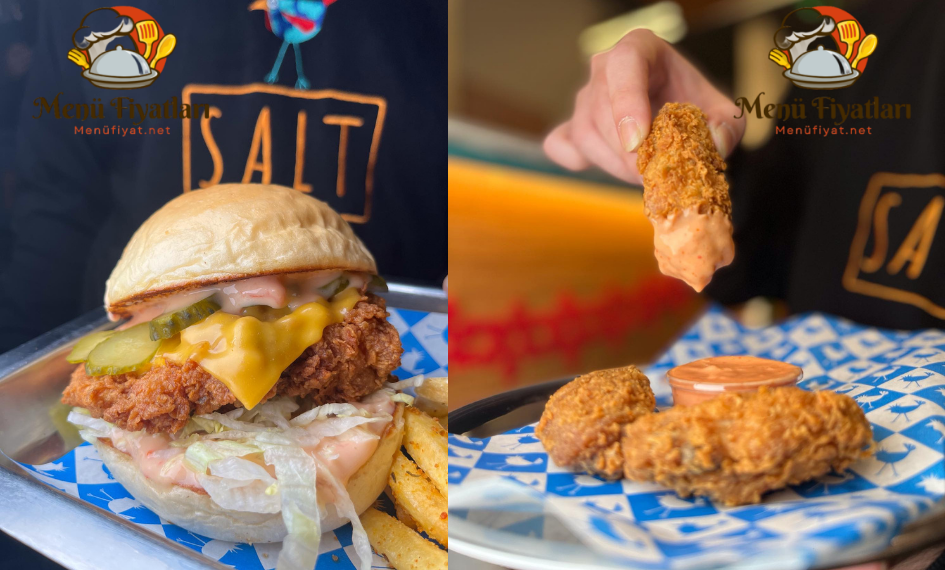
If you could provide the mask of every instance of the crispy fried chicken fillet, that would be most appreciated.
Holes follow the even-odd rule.
[[[654,120],[649,134],[639,148],[637,165],[643,181],[645,212],[654,227],[655,255],[664,274],[684,280],[697,291],[701,291],[710,281],[715,270],[730,264],[734,256],[731,219],[731,204],[724,172],[726,165],[714,145],[705,114],[693,104],[666,103]]]
[[[652,413],[655,403],[647,377],[632,367],[588,373],[563,386],[550,398],[535,432],[555,464],[583,469],[609,479],[625,478],[641,482],[654,482],[674,489],[680,496],[701,495],[728,506],[760,502],[762,494],[846,468],[855,461],[869,455],[872,436],[871,427],[857,403],[848,396],[828,391],[810,392],[797,388],[761,388],[757,393],[723,393],[717,398],[689,407],[675,407],[663,413]]]
[[[620,442],[623,426],[646,414],[650,414],[655,406],[655,399],[647,377],[633,365],[628,367],[592,372],[579,377],[561,388],[549,399],[536,430],[536,434],[555,463],[561,466],[575,466],[611,479],[621,478],[623,467]]]
[[[278,395],[308,397],[317,405],[334,402],[353,402],[376,391],[388,380],[391,372],[399,366],[402,349],[397,330],[385,320],[388,315],[384,299],[367,293],[345,316],[344,321],[325,328],[322,340],[311,346],[283,372],[278,382],[262,401]],[[93,417],[102,418],[128,431],[146,430],[150,433],[173,433],[179,431],[193,414],[206,414],[225,406],[242,406],[227,387],[191,360],[182,366],[169,362],[161,366],[155,366],[140,375],[88,376],[83,366],[76,367],[62,398],[62,403],[87,409]]]
[[[729,506],[759,502],[764,493],[824,475],[832,469],[839,472],[861,457],[869,455],[865,450],[872,441],[871,428],[863,412],[851,397],[829,391],[811,392],[792,387],[771,389],[763,387],[756,394],[725,393],[716,398],[691,407],[676,407],[664,412],[645,416],[624,426],[622,444],[625,477],[635,481],[651,481],[672,488],[681,496],[700,495]]]

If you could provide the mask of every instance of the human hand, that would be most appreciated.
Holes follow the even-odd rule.
[[[690,102],[700,107],[707,116],[715,144],[722,156],[727,156],[740,140],[745,131],[745,119],[735,119],[740,110],[728,97],[720,92],[688,61],[671,46],[648,30],[639,29],[629,32],[611,50],[592,56],[590,80],[577,94],[573,115],[569,120],[555,128],[544,140],[544,150],[553,161],[570,170],[579,171],[595,165],[616,177],[631,183],[640,183],[636,150],[649,132],[653,115],[665,102]]]

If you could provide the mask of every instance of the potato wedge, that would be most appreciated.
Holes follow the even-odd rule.
[[[396,504],[400,505],[426,534],[448,548],[448,512],[447,501],[428,477],[416,465],[399,451],[395,457],[389,480],[389,484]]]
[[[412,405],[427,414],[439,420],[441,424],[445,421],[448,415],[448,409],[446,406],[418,395]]]
[[[427,378],[416,390],[417,395],[440,405],[447,408],[449,402],[448,395],[448,378]]]
[[[447,432],[435,419],[412,406],[408,406],[404,412],[405,428],[403,443],[404,447],[416,463],[430,478],[443,496],[448,496],[448,465]]]
[[[416,522],[404,508],[404,507],[397,502],[392,493],[390,486],[386,487],[384,492],[385,494],[394,506],[395,510],[396,518],[413,530],[419,532],[419,528]]]
[[[394,518],[373,508],[369,508],[360,517],[371,544],[375,551],[384,556],[396,570],[448,570],[448,552],[439,548]]]
[[[431,416],[437,418],[445,428],[448,416],[448,378],[427,378],[423,384],[415,389],[417,397],[413,404],[417,408]]]

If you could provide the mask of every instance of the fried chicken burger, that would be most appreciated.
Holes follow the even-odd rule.
[[[397,331],[388,321],[384,301],[371,291],[386,287],[378,276],[374,259],[341,216],[324,203],[292,189],[274,185],[228,184],[182,194],[157,211],[133,235],[107,282],[105,304],[112,320],[129,319],[119,330],[96,332],[80,340],[68,359],[78,364],[63,395],[62,402],[75,407],[69,418],[95,447],[114,477],[143,504],[170,522],[214,539],[244,542],[284,542],[278,568],[313,568],[318,550],[318,536],[351,520],[362,567],[370,567],[371,551],[357,517],[382,493],[402,434],[402,402],[410,398],[389,388],[402,351]]]

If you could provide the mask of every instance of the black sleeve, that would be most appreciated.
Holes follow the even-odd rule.
[[[798,152],[793,136],[774,134],[765,145],[754,151],[737,150],[729,162],[728,174],[733,210],[734,237],[736,246],[734,261],[730,266],[719,270],[706,290],[709,297],[724,304],[737,304],[758,296],[785,299],[796,233],[803,209],[803,153]]]
[[[33,99],[42,96],[49,102],[61,91],[62,97],[84,95],[81,75],[75,72],[65,53],[55,53],[53,35],[61,24],[49,4],[37,8],[40,23],[29,72],[17,135],[14,198],[10,214],[12,241],[9,263],[0,272],[0,354],[76,316],[81,312],[79,302],[85,268],[93,240],[107,215],[109,206],[103,168],[87,136],[72,133],[76,122],[45,115],[34,119],[38,112]]]

